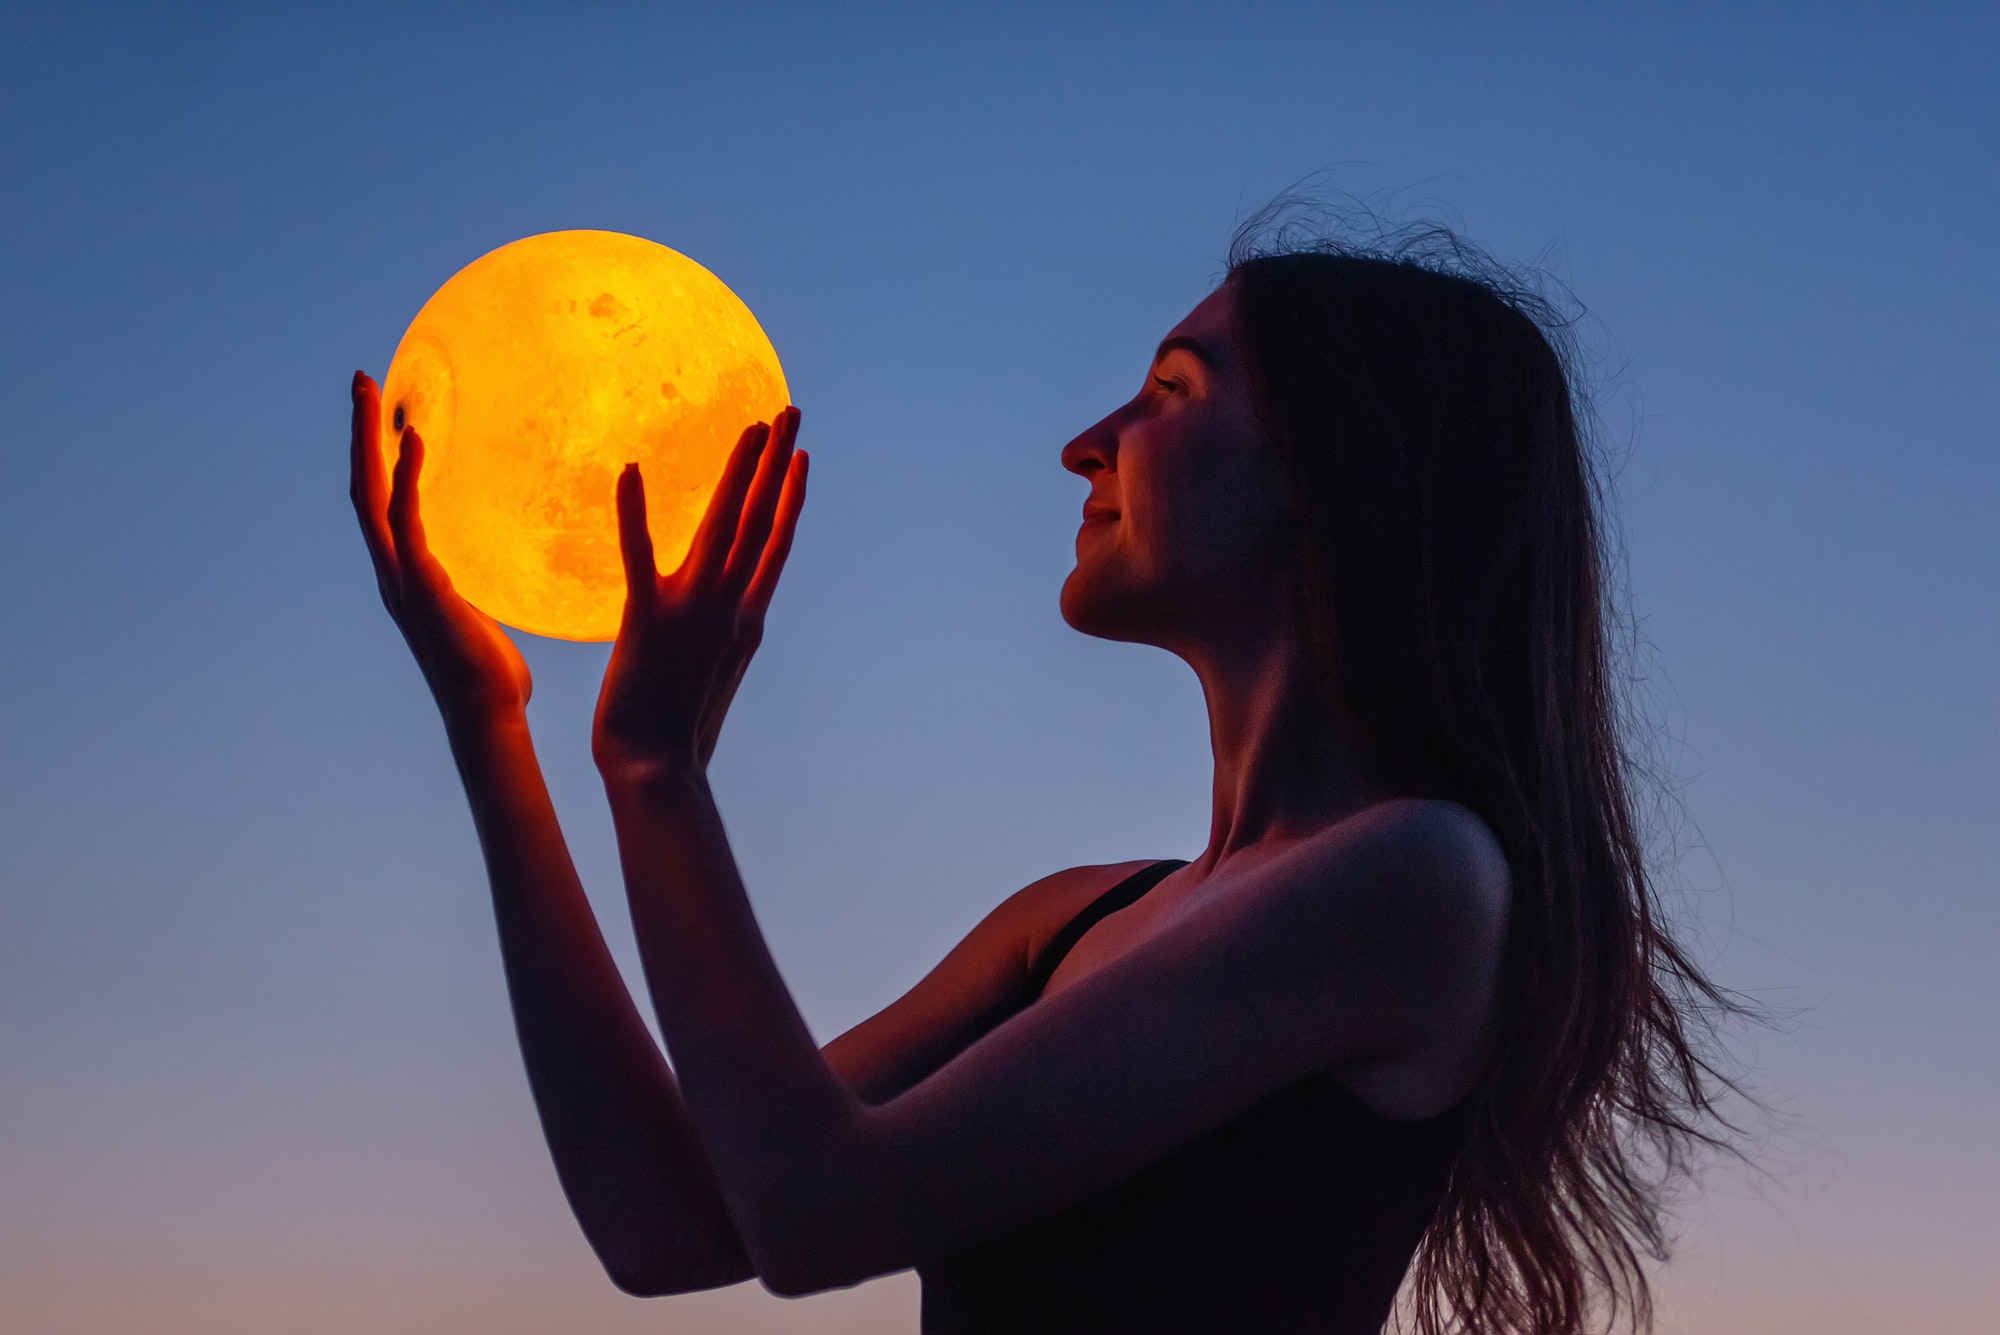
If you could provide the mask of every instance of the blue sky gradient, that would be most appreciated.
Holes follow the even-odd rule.
[[[1136,388],[1153,343],[1211,286],[1236,221],[1308,172],[1405,215],[1442,213],[1508,260],[1544,263],[1582,299],[1662,736],[1690,816],[1682,898],[1706,960],[1796,1020],[1742,1044],[1773,1107],[1759,1176],[1729,1169],[1687,1207],[1682,1260],[1666,1273],[1662,1330],[1715,1335],[1881,1335],[1981,1329],[2000,1305],[1991,1256],[2000,1239],[2000,857],[2000,541],[1991,515],[2000,499],[2000,18],[1991,6],[1692,9],[1165,5],[810,8],[9,6],[0,12],[0,1162],[0,1328],[38,1332],[914,1331],[909,1277],[787,1304],[754,1288],[642,1304],[610,1289],[566,1214],[519,1073],[472,832],[428,697],[378,602],[345,497],[346,379],[357,365],[381,374],[409,317],[458,266],[517,236],[575,226],[636,232],[711,267],[760,315],[804,413],[815,487],[766,643],[723,736],[716,780],[762,920],[808,1019],[827,1037],[895,997],[1000,896],[1059,865],[1193,851],[1206,831],[1206,740],[1192,676],[1160,653],[1080,639],[1055,613],[1082,490],[1056,463],[1061,444]],[[622,960],[632,959],[586,733],[604,648],[532,641],[537,728],[566,827]]]

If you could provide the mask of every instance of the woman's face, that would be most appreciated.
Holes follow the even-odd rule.
[[[1235,328],[1233,288],[1226,284],[1200,303],[1161,343],[1139,394],[1066,445],[1061,463],[1091,484],[1076,542],[1076,564],[1062,590],[1061,609],[1070,626],[1094,636],[1177,647],[1206,633],[1226,633],[1249,615],[1263,615],[1279,579],[1283,499],[1272,452],[1254,410],[1247,360]]]

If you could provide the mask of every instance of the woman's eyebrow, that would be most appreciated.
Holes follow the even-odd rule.
[[[1216,361],[1199,341],[1189,335],[1169,336],[1159,344],[1153,360],[1156,364],[1171,351],[1184,350],[1188,352],[1210,370],[1216,369]]]

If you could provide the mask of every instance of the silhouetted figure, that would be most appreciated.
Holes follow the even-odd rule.
[[[1083,633],[1156,645],[1188,661],[1205,690],[1215,762],[1210,837],[1194,861],[1069,868],[1010,896],[905,997],[821,1049],[812,1042],[759,935],[704,774],[790,545],[807,481],[795,409],[744,433],[686,562],[664,577],[655,568],[636,468],[617,487],[629,599],[593,730],[649,989],[673,1069],[650,1039],[604,947],[551,809],[525,724],[529,674],[505,634],[458,598],[424,545],[417,503],[423,442],[406,430],[392,485],[379,460],[377,387],[355,377],[354,497],[387,603],[436,695],[483,843],[525,1065],[563,1188],[615,1283],[635,1295],[676,1293],[757,1277],[778,1294],[803,1294],[915,1265],[924,1281],[924,1330],[936,1333],[1377,1332],[1406,1276],[1421,1330],[1569,1332],[1607,1301],[1645,1319],[1638,1253],[1659,1251],[1658,1179],[1713,1108],[1693,1040],[1701,1006],[1725,1004],[1654,919],[1610,693],[1594,483],[1565,366],[1567,334],[1545,305],[1451,235],[1433,229],[1380,248],[1261,253],[1240,239],[1228,278],[1161,343],[1138,395],[1064,447],[1062,464],[1090,484],[1061,610]]]

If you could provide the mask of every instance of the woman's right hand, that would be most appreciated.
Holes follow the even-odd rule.
[[[424,456],[424,444],[414,428],[404,428],[392,483],[386,472],[380,447],[381,412],[379,387],[365,373],[356,371],[352,387],[351,497],[370,553],[383,601],[414,655],[449,726],[487,721],[523,712],[531,693],[531,675],[518,649],[496,622],[459,597],[443,567],[427,548],[418,505],[418,484]]]

